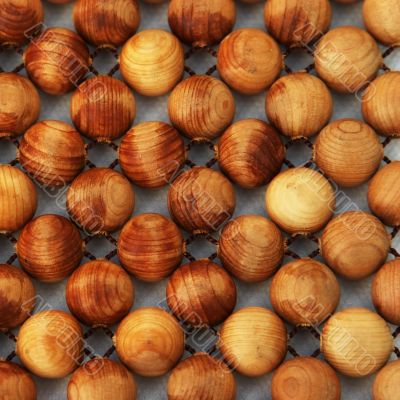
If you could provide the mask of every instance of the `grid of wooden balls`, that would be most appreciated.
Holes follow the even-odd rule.
[[[0,267],[0,329],[16,341],[16,352],[0,364],[0,394],[7,399],[29,400],[37,398],[35,384],[28,372],[10,360],[17,354],[26,370],[43,378],[61,378],[73,373],[67,389],[67,399],[135,399],[137,390],[132,372],[149,378],[172,372],[168,381],[168,400],[234,400],[237,392],[232,370],[252,378],[274,371],[271,390],[273,400],[336,400],[342,395],[337,372],[353,377],[363,377],[378,371],[373,388],[374,400],[399,399],[400,361],[387,363],[393,350],[400,356],[387,322],[400,326],[400,259],[387,262],[389,253],[400,256],[390,245],[400,226],[400,162],[384,157],[384,146],[400,133],[400,72],[392,72],[385,66],[376,41],[389,46],[386,56],[400,43],[400,8],[396,0],[364,0],[363,15],[367,30],[349,26],[329,30],[332,10],[328,0],[267,0],[264,17],[268,33],[254,28],[234,29],[236,10],[233,0],[171,0],[167,14],[172,33],[157,28],[136,33],[140,23],[140,7],[136,0],[114,0],[112,8],[106,0],[76,0],[73,15],[76,32],[62,28],[49,28],[34,35],[22,54],[29,79],[15,73],[0,72],[0,136],[17,145],[17,158],[9,165],[0,165],[0,230],[16,247],[16,255]],[[44,21],[41,0],[1,0],[0,44],[19,49],[26,44],[26,31]],[[113,339],[121,363],[97,357],[82,365],[84,336],[80,322],[93,328],[119,325]],[[335,312],[341,296],[336,274],[353,281],[375,274],[371,296],[377,312],[363,308],[349,308]],[[186,343],[181,321],[195,327],[220,325],[218,347],[223,359],[199,352],[180,362]],[[225,224],[217,241],[211,235],[233,216],[236,200],[232,182],[247,189],[266,185],[266,207],[270,220],[260,215],[243,215]],[[50,283],[68,278],[65,297],[71,313],[56,310],[33,313],[35,289],[30,277]],[[155,213],[132,216],[136,200],[130,181],[143,188],[156,188],[169,184],[168,203],[171,219]],[[130,312],[136,292],[128,273],[143,281],[154,282],[168,278],[166,297],[170,312],[152,306]],[[72,221],[58,215],[34,216],[37,204],[36,189],[30,178],[46,188],[68,185],[67,208]],[[269,296],[274,311],[259,307],[247,307],[233,313],[236,302],[236,286],[231,276],[251,284],[272,278]],[[136,110],[133,91],[145,96],[159,96],[169,93],[168,110],[171,124],[154,121],[133,126]],[[266,91],[266,113],[270,124],[252,118],[233,123],[235,106],[232,90],[248,95]],[[350,211],[333,217],[337,187],[356,187],[370,180],[367,200],[372,212]],[[54,96],[71,92],[71,124],[53,120],[39,121],[40,101],[37,88]],[[333,103],[330,89],[344,93],[362,93],[363,121],[347,118],[331,122]],[[94,166],[87,158],[87,147],[81,135],[93,142],[106,142],[117,151],[122,173]],[[322,344],[312,357],[296,357],[283,363],[287,351],[297,354],[287,341],[302,327],[308,327]],[[99,48],[110,48],[117,56],[123,81],[108,75],[97,75],[87,43]],[[184,43],[196,50],[205,49],[217,57],[216,67],[200,77],[185,65]],[[79,229],[90,235],[104,235],[118,248],[104,259],[96,259],[85,250]],[[204,167],[192,166],[181,133],[193,143],[205,142],[215,150],[215,158]],[[313,159],[304,167],[294,167],[285,157],[286,149],[299,139],[313,148]],[[304,71],[291,72],[283,60],[294,47],[306,47],[316,62]],[[208,259],[194,260],[184,245],[204,235],[217,246],[217,253]],[[300,235],[319,242],[319,250],[302,259],[287,248]],[[296,260],[281,267],[284,254]],[[21,326],[17,340],[9,330]],[[285,321],[295,327],[288,336]],[[321,335],[313,328],[325,322]],[[217,161],[223,173],[210,168]],[[180,228],[192,235],[186,242]],[[117,254],[122,267],[110,261]],[[17,257],[22,269],[10,265]],[[122,230],[117,241],[110,234]],[[325,264],[313,259],[321,253]],[[217,69],[221,79],[209,76]],[[218,256],[224,268],[212,262]],[[61,5],[69,0],[48,0]],[[84,255],[92,260],[80,265]],[[90,70],[96,76],[84,80]],[[394,228],[390,236],[384,224]],[[308,139],[318,134],[315,145]],[[315,67],[317,76],[306,73]],[[191,76],[182,81],[185,69]],[[190,262],[180,266],[185,255]],[[119,147],[112,142],[122,137]],[[280,173],[285,162],[290,168]],[[25,172],[13,166],[19,162]],[[322,352],[325,361],[315,358]],[[21,231],[17,241],[12,234]]]

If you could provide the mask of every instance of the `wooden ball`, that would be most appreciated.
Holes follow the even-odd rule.
[[[119,147],[119,162],[124,173],[127,177],[137,185],[146,188],[156,188],[161,187],[169,183],[182,167],[186,159],[186,151],[184,142],[177,130],[168,124],[156,121],[157,122],[144,122],[135,126],[124,137]]]
[[[195,47],[202,47],[211,46],[218,43],[232,30],[236,20],[236,7],[233,0],[205,0],[201,1],[195,0],[171,0],[169,5],[168,14],[168,19],[169,25],[174,34],[181,40],[188,45]]]
[[[389,363],[379,371],[375,378],[373,386],[373,400],[400,400],[400,394],[398,388],[398,383],[400,379],[400,359]]]
[[[377,311],[385,320],[395,325],[400,325],[400,258],[397,258],[385,264],[377,273],[374,278],[372,286],[372,300]]]
[[[205,399],[212,400],[236,400],[236,383],[233,374],[223,362],[216,359],[205,353],[197,353],[192,356],[179,363],[172,372],[168,380],[167,396],[169,400]]]
[[[131,370],[140,375],[148,377],[154,377],[163,375],[172,369],[182,356],[184,349],[184,332],[174,317],[160,308],[152,307],[139,309],[129,314],[120,324],[114,338],[117,353],[120,358]]]
[[[222,42],[218,50],[217,63],[217,68],[219,73],[222,78],[230,87],[239,92],[245,94],[255,94],[261,92],[269,87],[277,78],[283,68],[283,63],[282,52],[274,39],[260,29],[250,28],[244,28],[236,30],[227,36]]]
[[[8,330],[16,327],[22,324],[30,315],[35,305],[35,296],[36,292],[33,284],[29,277],[22,271],[18,268],[7,264],[0,264],[0,296],[1,300],[0,305],[0,331]],[[0,380],[0,388],[1,386],[1,378]]]
[[[375,78],[383,61],[379,47],[373,38],[366,31],[354,26],[342,26],[333,29],[323,36],[316,46],[315,55],[315,67],[318,74],[330,88],[343,93],[356,93]]]
[[[131,373],[120,363],[104,358],[96,358],[89,361],[75,371],[70,379],[67,390],[67,396],[68,400],[108,400],[112,398],[119,400],[136,400],[137,396],[137,388],[136,383]]]
[[[368,190],[368,203],[371,211],[387,225],[392,226],[400,226],[400,161],[394,161],[384,167],[374,176],[370,182]]]
[[[137,215],[124,225],[119,237],[117,249],[119,258],[125,269],[139,279],[144,281],[155,282],[162,280],[171,274],[180,263],[183,257],[184,247],[184,239],[182,234],[178,227],[169,219],[160,214],[149,213]]]
[[[79,267],[72,275],[69,279],[66,288],[66,300],[71,313],[75,315],[80,321],[90,326],[107,326],[112,325],[120,321],[129,311],[133,305],[134,299],[134,288],[131,280],[128,274],[119,266],[106,260],[101,259],[89,262]]]
[[[46,120],[37,123],[30,128],[25,134],[20,142],[19,151],[19,161],[28,174],[38,182],[46,187],[63,186],[70,182],[82,171],[85,166],[86,153],[85,144],[78,132],[70,125],[62,121],[50,120]]]
[[[42,378],[56,379],[65,377],[74,371],[83,358],[83,333],[81,327],[76,319],[66,312],[57,310],[46,310],[38,313],[29,318],[23,325],[19,331],[16,351],[23,364],[33,373]]]
[[[383,319],[377,314],[365,308],[347,308],[334,314],[324,326],[321,337],[321,350],[326,360],[338,371],[344,375],[354,377],[363,377],[372,374],[381,368],[388,360],[393,349],[394,343],[389,327]]]
[[[93,140],[100,142],[109,142],[120,137],[129,130],[136,116],[136,104],[135,99],[131,91],[125,83],[117,79],[107,76],[97,76],[83,82],[72,95],[71,102],[71,119],[78,130],[84,135]]]
[[[12,232],[17,231],[23,227],[34,215],[37,207],[37,195],[35,186],[27,176],[18,168],[3,164],[0,164],[0,195],[1,199],[0,204],[0,232]]]
[[[0,361],[0,392],[4,399],[11,400],[37,400],[37,391],[35,382],[27,372],[17,364],[5,361]]]
[[[388,255],[391,243],[391,238],[382,223],[375,217],[368,213],[360,211],[348,211],[336,217],[328,224],[324,230],[320,240],[320,247],[322,256],[330,267],[334,271],[347,279],[354,280],[359,280],[365,278],[381,267]]]
[[[281,263],[284,255],[285,247],[283,236],[274,223],[259,215],[242,215],[227,224],[223,229],[220,236],[218,248],[218,255],[223,265],[232,275],[241,280],[247,282],[260,282],[269,278],[276,270]]]
[[[121,228],[130,217],[133,212],[135,203],[135,196],[132,188],[129,182],[124,176],[117,172],[108,168],[92,168],[78,176],[72,183],[67,193],[67,209],[71,217],[87,232],[93,234],[101,234],[115,231]]]
[[[168,306],[179,319],[194,326],[214,326],[224,321],[232,312],[236,304],[236,288],[235,284],[229,275],[223,268],[207,259],[200,260],[191,262],[180,267],[174,272],[169,280],[166,290],[166,295]]]
[[[16,252],[21,265],[25,271],[35,278],[44,282],[57,282],[66,278],[79,264],[83,256],[83,242],[77,228],[67,219],[59,215],[50,214],[40,216],[28,223],[23,229],[16,245]]]
[[[318,136],[314,148],[314,158],[319,169],[323,171],[325,175],[331,178],[339,185],[345,187],[352,187],[360,185],[368,180],[376,172],[379,167],[384,155],[384,151],[379,139],[374,130],[366,124],[358,120],[346,118],[335,121],[324,128]]]
[[[89,71],[90,57],[88,48],[84,41],[74,32],[65,28],[49,28],[42,33],[39,37],[29,44],[24,54],[24,63],[30,79],[43,91],[49,94],[56,95],[63,95],[77,87],[78,83]]]
[[[76,31],[88,42],[96,46],[110,46],[117,47],[125,43],[136,31],[140,23],[140,14],[138,0],[114,0],[111,7],[108,3],[101,0],[79,0],[75,2],[73,13],[73,18]]]
[[[137,92],[145,96],[159,96],[164,95],[173,89],[177,83],[181,80],[184,72],[184,51],[182,46],[178,39],[169,32],[159,29],[149,29],[140,32],[128,40],[122,49],[120,56],[120,67],[121,73],[125,81]]]
[[[222,136],[218,145],[218,158],[219,164],[224,173],[234,182],[243,187],[248,188],[253,188],[267,184],[281,169],[286,153],[285,148],[274,128],[263,121],[256,119],[245,119],[235,123],[228,128]]]
[[[14,73],[3,73],[0,73],[0,137],[9,137],[21,135],[38,119],[40,112],[40,98],[38,92],[30,81],[24,77]]]
[[[400,136],[400,110],[396,105],[399,99],[400,83],[400,72],[387,72],[374,80],[365,91],[363,95],[361,104],[363,117],[367,123],[376,129],[379,134],[386,136],[392,136],[396,137]]]
[[[229,89],[224,83],[217,79],[206,75],[189,77],[179,84],[178,84],[169,97],[168,106],[168,111],[171,122],[178,130],[189,138],[200,141],[203,140],[212,140],[219,136],[233,121],[235,114],[235,101],[233,96]]]
[[[309,258],[303,258],[289,263],[280,268],[273,279],[269,290],[271,304],[275,311],[284,319],[294,325],[307,326],[317,326],[334,312],[340,300],[340,286],[333,272],[326,266],[319,262]]]
[[[271,311],[260,307],[247,307],[236,312],[229,317],[222,326],[220,332],[219,347],[224,357],[229,363],[230,367],[236,369],[237,372],[248,377],[257,377],[268,373],[275,369],[282,361],[286,355],[287,347],[287,334],[285,326],[281,319]]]
[[[29,35],[29,31],[43,23],[44,15],[44,10],[41,0],[0,0],[0,7],[2,11],[0,29],[0,43],[2,44],[21,45],[28,41]]]
[[[289,47],[305,46],[319,37],[329,29],[332,17],[332,10],[329,0],[313,0],[304,2],[300,0],[270,0],[265,4],[264,13],[264,20],[269,33],[281,43]]]
[[[293,235],[300,234],[306,234],[319,231],[331,218],[335,209],[335,194],[331,185],[327,179],[320,173],[308,168],[300,167],[289,169],[277,175],[272,181],[268,187],[266,193],[266,208],[269,215],[276,224],[285,231]]]
[[[201,167],[195,167],[183,173],[174,181],[169,190],[168,195],[168,205],[170,213],[176,222],[187,231],[193,233],[207,233],[219,230],[232,216],[236,205],[236,198],[234,188],[227,178],[220,173],[209,168]]]
[[[314,357],[296,357],[285,362],[277,369],[273,376],[271,385],[272,397],[273,400],[319,400],[323,399],[328,400],[341,400],[341,387],[339,379],[334,370],[326,363]]]
[[[304,72],[297,72],[288,75],[281,78],[272,85],[266,96],[266,113],[269,120],[281,133],[292,138],[310,137],[319,132],[329,121],[332,115],[333,109],[333,102],[331,94],[326,86],[321,80],[316,77]],[[307,96],[303,95],[307,92]]]

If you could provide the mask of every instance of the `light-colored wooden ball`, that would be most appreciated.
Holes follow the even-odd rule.
[[[400,258],[397,258],[385,264],[376,274],[373,281],[371,290],[372,300],[377,311],[385,320],[395,325],[400,325]]]
[[[340,286],[333,272],[325,265],[315,260],[308,258],[303,258],[289,263],[280,268],[273,278],[269,292],[271,304],[274,309],[282,318],[296,326],[317,326],[334,312],[340,300]]]
[[[400,380],[400,359],[389,363],[379,371],[375,378],[372,391],[373,396],[373,400],[400,400],[400,393],[398,389],[398,384]]]
[[[0,232],[13,232],[22,228],[34,215],[37,207],[37,194],[35,186],[27,176],[18,168],[3,164],[0,164]]]
[[[103,142],[108,142],[119,138],[129,130],[136,116],[136,102],[134,96],[131,91],[125,83],[115,78],[107,76],[97,76],[83,82],[72,95],[71,100],[71,118],[78,131],[92,140]]]
[[[32,178],[45,187],[65,186],[73,180],[84,168],[86,155],[85,144],[78,132],[69,124],[61,121],[51,120],[44,120],[33,125],[25,134],[20,142],[19,151],[19,161],[28,174]]]
[[[310,137],[319,132],[329,121],[332,115],[333,109],[333,104],[332,95],[324,83],[320,79],[305,72],[296,72],[283,77],[276,81],[271,87],[266,96],[266,114],[270,122],[283,134],[292,138]]]
[[[335,272],[344,277],[351,280],[359,280],[365,278],[382,266],[388,255],[391,243],[391,238],[384,226],[377,218],[367,212],[357,211],[349,211],[341,214],[336,217],[328,224],[324,230],[320,240],[320,244],[321,254],[327,263]]]
[[[198,140],[212,140],[219,136],[231,123],[234,118],[236,109],[234,97],[229,89],[224,83],[217,79],[210,76],[202,75],[189,77],[175,87],[170,96],[168,102],[168,111],[171,122],[179,131],[191,139]]]
[[[108,400],[112,398],[116,400],[136,400],[137,396],[137,386],[133,376],[121,363],[104,358],[96,358],[89,361],[75,371],[72,376],[68,384],[67,395],[67,400]]]
[[[379,370],[388,361],[394,345],[392,336],[389,327],[383,319],[377,314],[365,308],[346,308],[334,314],[324,326],[321,337],[321,350],[325,358],[336,370],[344,375],[352,377],[362,377],[367,376]]]
[[[16,245],[16,251],[20,263],[24,270],[35,278],[44,282],[57,282],[66,278],[79,264],[83,256],[83,242],[77,228],[69,220],[62,216],[53,214],[39,216],[27,224],[23,229]]]
[[[94,234],[101,234],[107,232],[112,232],[121,228],[129,219],[134,209],[135,201],[135,196],[132,188],[128,180],[121,174],[113,170],[106,168],[92,168],[78,176],[72,183],[67,193],[67,209],[70,215],[86,232]]]
[[[46,310],[33,315],[22,326],[19,332],[16,348],[17,355],[25,366],[33,373],[42,378],[56,379],[65,377],[74,371],[83,359],[83,334],[82,329],[77,320],[72,316],[64,311],[56,310]]]
[[[30,315],[35,305],[35,288],[30,278],[22,271],[18,268],[7,264],[0,264],[0,296],[1,300],[0,305],[0,331],[5,331],[16,327],[22,324]],[[1,379],[0,381],[0,388],[1,386]]]
[[[283,363],[274,373],[271,386],[272,400],[319,400],[323,399],[328,400],[341,400],[341,387],[339,379],[334,370],[326,363],[314,357],[296,357]]]
[[[118,256],[125,269],[139,279],[144,281],[153,282],[157,282],[169,276],[180,263],[183,257],[184,247],[184,239],[182,234],[178,227],[168,218],[160,214],[150,213],[137,215],[126,223],[122,230],[118,240]]]
[[[222,263],[225,269],[237,278],[246,282],[260,282],[266,280],[274,273],[281,263],[284,255],[285,247],[283,235],[273,222],[259,215],[242,215],[227,224],[223,229],[220,236],[218,247],[218,256]]]
[[[38,92],[30,81],[24,77],[15,73],[0,73],[0,102],[1,106],[0,113],[0,137],[9,137],[21,135],[38,119],[40,112],[40,98]]]
[[[80,35],[88,42],[96,46],[110,46],[117,47],[125,43],[136,31],[140,23],[140,14],[138,0],[114,0],[111,4],[102,0],[79,0],[75,2],[73,13],[73,17],[75,28]]]
[[[314,159],[318,167],[327,176],[331,178],[339,185],[345,187],[352,187],[360,185],[368,180],[376,172],[379,167],[384,155],[384,151],[379,139],[374,130],[369,126],[361,121],[354,119],[347,118],[334,121],[325,127],[318,136],[314,148]]]
[[[320,78],[331,88],[342,93],[357,93],[367,84],[371,82],[376,76],[383,61],[380,49],[375,41],[369,33],[355,26],[342,26],[333,29],[323,36],[316,46],[314,60],[315,58],[315,68]]]
[[[148,377],[154,377],[164,375],[174,367],[182,356],[184,349],[184,332],[174,317],[160,308],[152,307],[148,307],[139,309],[129,314],[120,324],[114,338],[117,353],[120,358],[131,370],[140,375]]]
[[[217,58],[217,70],[224,81],[233,89],[241,93],[249,95],[259,93],[266,89],[276,80],[283,68],[283,58],[282,53],[278,45],[274,39],[260,29],[250,28],[243,28],[234,31],[223,40],[219,48]]]
[[[243,119],[233,124],[225,131],[220,140],[217,148],[219,165],[223,171],[232,181],[245,188],[253,188],[267,184],[280,170],[283,164],[286,152],[285,148],[275,129],[263,121],[256,119]]]
[[[204,167],[195,167],[183,173],[174,181],[169,190],[168,195],[168,205],[170,213],[175,221],[188,232],[195,233],[207,233],[219,230],[232,216],[236,205],[236,197],[234,189],[230,181],[217,171]]]
[[[85,42],[74,32],[65,28],[54,27],[46,29],[39,37],[29,44],[24,54],[24,64],[29,76],[33,83],[46,93],[54,95],[62,95],[69,92],[78,86],[78,82],[89,72],[90,57],[89,50]]]
[[[176,37],[167,31],[159,29],[149,29],[138,33],[128,40],[122,49],[120,56],[120,67],[121,73],[125,81],[137,92],[145,96],[160,96],[170,92],[182,78],[184,71],[184,51],[182,45]]]
[[[35,383],[31,376],[22,368],[18,365],[14,363],[0,360],[0,392],[3,398],[9,400],[37,400],[37,388]]]
[[[306,234],[316,232],[326,225],[331,218],[335,209],[335,193],[329,181],[320,173],[311,169],[303,167],[298,167],[289,169],[277,175],[271,182],[266,191],[266,208],[269,215],[274,222],[283,230],[291,234]]]
[[[218,43],[232,30],[236,20],[236,8],[234,0],[205,0],[201,1],[195,0],[171,0],[169,5],[168,14],[168,19],[169,25],[173,33],[188,45],[195,47],[204,47],[214,45]]]
[[[395,71],[388,72],[380,76],[373,81],[364,92],[361,103],[362,107],[362,113],[364,120],[376,130],[380,134],[386,136],[392,136],[396,137],[400,136],[400,110],[396,105],[400,98],[400,72]]]
[[[329,28],[332,17],[332,10],[329,0],[313,0],[309,1],[295,0],[270,0],[266,2],[264,10],[264,19],[268,32],[281,43],[289,47],[304,46],[311,42],[325,33]]]
[[[377,172],[370,182],[368,190],[368,203],[370,208],[373,213],[387,225],[392,226],[400,226],[400,161],[393,161]]]
[[[223,361],[215,359],[206,353],[197,353],[192,356],[179,363],[172,372],[168,380],[167,395],[169,400],[205,399],[210,400],[236,400],[236,384],[235,379],[232,373]]]
[[[194,326],[214,326],[224,321],[232,312],[236,304],[236,286],[229,274],[220,266],[212,262],[208,259],[201,259],[181,266],[173,273],[168,282],[166,290],[166,297],[168,306],[178,319]]]
[[[231,315],[224,323],[220,331],[219,347],[229,366],[244,376],[253,377],[261,376],[270,372],[276,368],[282,361],[286,355],[287,347],[287,334],[285,326],[281,319],[273,312],[261,307],[248,307],[240,310]]]
[[[156,121],[152,122],[148,121],[137,125],[130,130],[124,137],[119,147],[119,162],[124,173],[129,179],[139,186],[146,188],[156,188],[161,187],[171,182],[174,176],[179,172],[186,159],[186,154],[185,143],[177,130],[170,125],[163,122]]]

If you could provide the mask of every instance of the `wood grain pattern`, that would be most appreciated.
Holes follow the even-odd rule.
[[[398,389],[398,383],[400,379],[400,359],[389,363],[383,368],[378,373],[375,378],[373,386],[373,400],[400,400],[400,393]]]
[[[83,358],[83,333],[81,327],[76,319],[66,312],[58,310],[46,310],[38,313],[29,318],[23,325],[19,331],[16,351],[23,364],[33,373],[39,377],[53,379],[65,377],[74,371]]]
[[[393,349],[394,344],[390,329],[384,320],[377,314],[365,308],[346,308],[334,314],[324,326],[321,337],[321,350],[326,360],[339,372],[347,376],[354,377],[363,377],[372,374],[381,368],[388,360]]]
[[[24,54],[24,64],[29,76],[33,83],[46,93],[54,95],[62,95],[72,90],[76,87],[78,82],[89,70],[90,57],[88,48],[85,42],[74,32],[65,28],[48,28],[39,37],[29,44]]]
[[[120,324],[114,338],[117,353],[120,358],[131,370],[140,375],[148,377],[154,377],[163,375],[172,369],[182,356],[184,349],[184,332],[174,317],[160,308],[152,307],[148,307],[139,309],[129,314]]]
[[[309,137],[318,133],[330,120],[333,110],[333,102],[331,94],[326,86],[321,80],[316,77],[304,72],[296,72],[281,78],[272,85],[266,96],[266,114],[269,120],[281,133],[292,138]],[[307,92],[307,96],[303,95]]]
[[[245,94],[255,94],[261,92],[269,87],[277,78],[280,74],[283,68],[283,58],[282,53],[278,45],[274,39],[260,29],[250,28],[244,28],[236,30],[227,36],[222,42],[218,50],[217,61],[217,68],[219,73],[222,78],[230,87],[239,92]]]
[[[236,198],[234,189],[230,182],[220,173],[214,170],[203,167],[195,167],[188,171],[183,173],[174,181],[169,190],[168,195],[168,204],[169,210],[175,221],[187,231],[194,233],[203,233],[216,231],[220,229],[222,225],[230,219],[234,211],[236,204]]]
[[[218,158],[219,164],[224,173],[234,182],[245,188],[254,188],[269,183],[272,178],[281,170],[285,156],[286,150],[275,129],[263,121],[256,119],[243,119],[233,124],[225,131],[220,140],[218,146]]]
[[[276,270],[281,263],[285,251],[284,239],[282,234],[273,222],[259,215],[242,215],[227,224],[223,229],[220,236],[218,248],[218,255],[223,265],[232,275],[241,280],[247,282],[260,282],[269,278]]]
[[[172,275],[167,285],[166,292],[166,297],[168,305],[172,312],[181,320],[195,326],[213,326],[217,325],[226,319],[232,312],[236,304],[236,288],[235,284],[227,272],[220,266],[212,262],[208,259],[202,259],[188,263],[178,268]]]
[[[5,361],[0,361],[0,392],[5,400],[37,400],[37,391],[35,382],[32,378],[24,369],[17,365],[17,364]]]
[[[184,142],[177,130],[168,124],[156,121],[154,122],[144,122],[133,127],[124,137],[119,147],[119,161],[124,174],[137,185],[146,188],[157,188],[168,184],[178,172],[186,160],[186,151]]]
[[[184,239],[182,234],[178,227],[171,220],[160,214],[149,213],[135,216],[124,226],[119,236],[117,249],[119,258],[123,266],[132,274],[137,278],[144,281],[153,282],[159,281],[170,275],[180,263],[183,257],[184,247]]]
[[[0,137],[18,136],[22,134],[38,119],[40,112],[40,100],[38,92],[30,81],[24,77],[14,73],[0,73]]]
[[[229,89],[224,83],[217,79],[206,75],[188,77],[174,88],[170,96],[168,102],[168,111],[171,122],[179,131],[191,139],[198,140],[211,140],[219,136],[231,123],[235,115],[235,101],[233,96]]]
[[[215,359],[205,353],[197,353],[192,356],[179,363],[172,372],[169,378],[167,391],[169,400],[205,399],[210,400],[236,400],[236,384],[234,376],[225,364],[221,361]]]
[[[387,258],[391,242],[391,238],[382,223],[375,217],[367,212],[355,211],[349,211],[341,214],[336,217],[328,224],[324,230],[320,240],[320,246],[321,254],[329,266],[337,273],[350,280],[357,280],[365,278],[381,267]]]
[[[62,121],[50,120],[46,120],[37,123],[30,128],[25,134],[20,142],[19,153],[19,161],[30,177],[46,187],[63,186],[72,181],[84,168],[86,155],[85,144],[78,132],[70,125]]]
[[[287,350],[287,332],[284,324],[278,316],[271,311],[260,307],[248,307],[240,310],[231,315],[225,322],[220,331],[219,347],[223,355],[231,367],[236,369],[237,372],[248,377],[258,377],[270,372],[276,368],[284,358]]]
[[[125,83],[117,79],[107,76],[98,76],[87,80],[81,84],[73,94],[71,100],[71,119],[78,130],[84,135],[93,140],[100,142],[108,142],[116,139],[120,137],[129,130],[136,116],[136,103],[135,98],[131,91]]]
[[[25,271],[35,278],[45,282],[57,282],[62,280],[68,276],[79,264],[83,256],[83,242],[77,228],[67,219],[59,215],[50,214],[48,215],[42,215],[29,222],[23,229],[16,245],[16,252],[21,265]]]
[[[37,194],[35,186],[25,174],[18,168],[3,164],[0,164],[0,196],[1,200],[0,205],[0,232],[13,232],[22,228],[34,215],[37,207]]]

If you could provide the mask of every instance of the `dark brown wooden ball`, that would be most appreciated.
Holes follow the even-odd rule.
[[[224,321],[232,312],[236,304],[236,287],[233,281],[225,270],[221,267],[207,259],[202,259],[197,261],[191,262],[180,267],[173,273],[168,283],[166,291],[168,305],[174,314],[181,320],[192,325],[197,326],[205,325],[210,326],[214,326]]]

